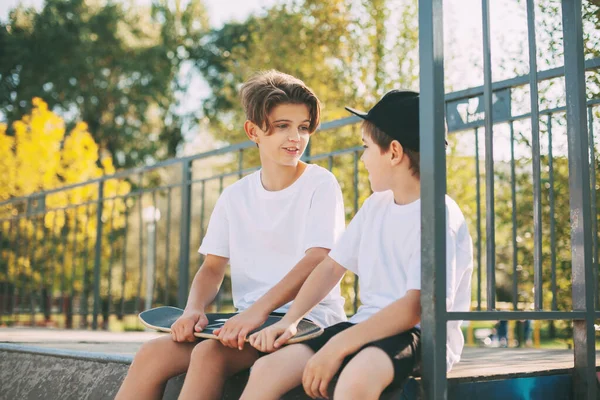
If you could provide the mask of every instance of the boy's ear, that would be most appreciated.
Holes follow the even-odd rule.
[[[390,145],[389,152],[391,156],[390,161],[392,166],[398,165],[402,160],[404,155],[404,151],[402,146],[397,140],[393,140]]]
[[[252,141],[258,144],[260,140],[258,135],[257,134],[257,127],[252,121],[248,120],[246,120],[244,124],[244,129],[248,138]]]

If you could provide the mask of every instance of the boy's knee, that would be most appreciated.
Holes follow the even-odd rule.
[[[250,371],[250,377],[253,378],[259,377],[263,377],[268,374],[273,368],[275,364],[273,361],[273,357],[269,356],[265,356],[258,359],[253,365]]]
[[[139,350],[136,353],[134,357],[134,363],[136,360],[138,364],[145,364],[154,360],[159,359],[163,356],[164,352],[164,348],[169,344],[161,338],[143,343]]]
[[[361,374],[359,370],[351,370],[347,371],[343,371],[339,378],[334,390],[334,398],[347,399],[366,399],[377,398],[381,392],[379,385],[366,378],[365,374]]]
[[[205,340],[197,344],[192,351],[191,356],[191,361],[197,362],[203,360],[214,362],[219,360],[220,351],[223,347],[221,343],[216,340],[212,340],[208,339],[210,340]]]

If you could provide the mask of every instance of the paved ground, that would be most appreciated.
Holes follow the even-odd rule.
[[[154,332],[130,332],[122,333],[98,331],[50,329],[44,328],[0,328],[0,343],[12,343],[47,348],[63,349],[98,353],[128,355],[133,355],[144,342],[162,334]],[[455,366],[449,377],[459,378],[476,377],[491,377],[499,375],[510,375],[569,368],[573,368],[573,352],[568,350],[511,349],[495,348],[465,348],[461,362]],[[600,366],[600,349],[596,352],[597,366]]]

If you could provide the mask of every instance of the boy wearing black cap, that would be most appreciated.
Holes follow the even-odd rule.
[[[328,398],[331,394],[338,399],[377,399],[384,390],[399,387],[420,364],[420,298],[421,276],[419,148],[419,93],[395,90],[387,93],[368,113],[347,109],[364,120],[362,131],[365,150],[362,156],[374,193],[365,202],[327,258],[321,262],[305,282],[285,317],[278,323],[250,337],[250,343],[261,352],[272,352],[282,346],[295,332],[298,321],[350,270],[360,276],[360,296],[362,305],[350,320],[326,328],[322,336],[300,344],[292,345],[259,360],[253,367],[243,399],[276,399],[302,382],[306,393],[313,398]],[[463,215],[456,203],[446,195],[447,245],[447,291],[446,302],[448,311],[467,311],[470,303],[472,263],[472,241]],[[459,360],[464,341],[460,328],[461,321],[448,322],[447,352],[447,370]],[[328,390],[331,379],[340,374],[333,393]]]

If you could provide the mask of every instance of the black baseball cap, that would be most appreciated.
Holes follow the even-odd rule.
[[[419,152],[419,93],[413,91],[403,90],[391,90],[384,95],[368,112],[359,111],[349,107],[345,107],[345,109],[363,119],[372,123],[378,128],[391,137],[396,140],[404,147]]]

